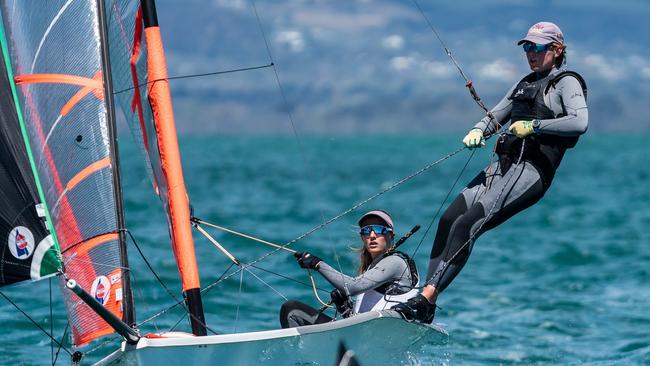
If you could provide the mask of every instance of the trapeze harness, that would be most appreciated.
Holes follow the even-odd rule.
[[[398,256],[406,262],[411,276],[411,283],[409,287],[400,286],[398,281],[393,281],[385,283],[371,290],[366,291],[360,294],[355,297],[354,313],[361,313],[376,310],[382,310],[389,309],[397,303],[405,302],[412,297],[416,296],[418,292],[417,287],[419,283],[419,277],[415,263],[412,258],[400,251],[390,251],[374,259],[368,268],[369,270],[376,266],[380,261],[389,256]]]

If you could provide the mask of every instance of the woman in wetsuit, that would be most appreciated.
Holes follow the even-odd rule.
[[[356,277],[351,277],[341,273],[317,257],[305,252],[299,252],[295,254],[301,268],[314,269],[335,287],[333,298],[339,311],[346,317],[354,313],[360,313],[372,310],[384,310],[417,294],[418,276],[414,261],[403,253],[390,250],[394,236],[394,230],[393,221],[389,214],[380,210],[374,210],[366,213],[359,219],[360,235],[363,246],[360,252],[360,275]],[[283,328],[328,322],[334,319],[301,302],[290,300],[282,305],[280,313],[280,321]],[[349,296],[357,296],[353,308],[345,308],[344,304]]]
[[[539,201],[551,185],[555,173],[567,149],[574,147],[580,135],[586,132],[588,120],[585,82],[579,74],[561,68],[565,64],[566,50],[563,34],[557,25],[549,22],[541,22],[532,26],[525,37],[517,43],[522,45],[532,72],[514,85],[491,111],[493,118],[485,117],[470,130],[462,142],[470,149],[485,146],[484,139],[497,134],[496,149],[498,159],[477,175],[451,204],[440,219],[432,248],[425,286],[421,294],[393,308],[401,313],[407,319],[430,323],[433,319],[437,297],[454,279],[466,263],[476,239],[483,233],[499,225],[514,215]],[[510,121],[507,134],[498,136],[500,127]]]

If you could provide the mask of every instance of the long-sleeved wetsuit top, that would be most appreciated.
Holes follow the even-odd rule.
[[[559,81],[555,86],[550,88],[548,93],[544,97],[544,102],[546,106],[554,112],[557,118],[540,120],[540,125],[538,129],[538,134],[547,134],[563,136],[576,136],[582,134],[587,130],[588,120],[588,112],[585,97],[580,83],[574,76],[566,76]],[[519,82],[516,82],[508,91],[504,97],[491,111],[494,115],[497,121],[491,121],[489,117],[485,117],[474,126],[474,128],[479,128],[484,131],[484,135],[487,136],[494,134],[497,128],[497,122],[502,126],[509,120],[513,101],[509,99]],[[549,75],[554,75],[564,71],[553,68]]]
[[[357,277],[350,277],[336,270],[322,260],[318,266],[318,272],[329,282],[340,291],[349,295],[354,296],[373,289],[385,283],[392,282],[397,282],[400,288],[410,288],[412,284],[410,271],[408,265],[404,259],[396,255],[389,255],[382,259],[373,267]]]

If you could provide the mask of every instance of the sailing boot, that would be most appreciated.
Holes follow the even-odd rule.
[[[429,324],[432,322],[435,314],[436,304],[430,303],[423,295],[419,294],[417,296],[412,298],[405,302],[395,305],[390,309],[397,311],[405,319],[411,321],[416,321]]]

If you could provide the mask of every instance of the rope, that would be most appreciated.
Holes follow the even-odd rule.
[[[57,340],[41,326],[29,315],[24,311],[6,295],[1,291],[0,290],[0,295],[3,297],[20,312],[31,322],[54,342],[62,348],[72,357],[72,353]]]
[[[318,294],[316,285],[313,277],[310,270],[307,270],[308,273],[312,284],[313,292],[318,302],[326,308],[332,307],[331,306],[331,301],[330,303],[326,303],[322,300]]]

